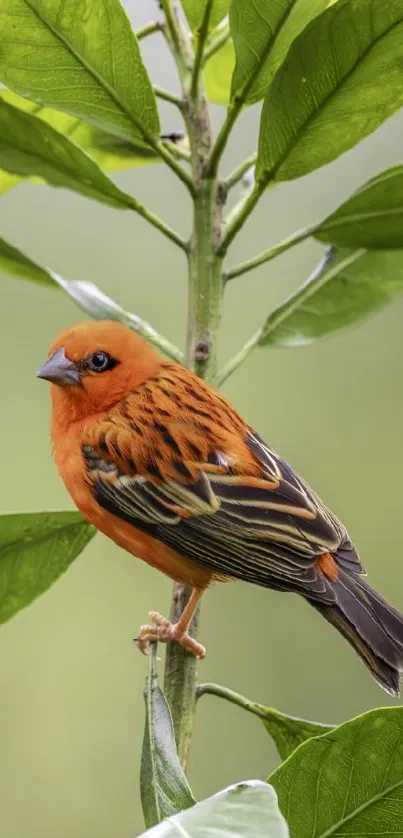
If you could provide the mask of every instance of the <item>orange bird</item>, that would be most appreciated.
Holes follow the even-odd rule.
[[[50,348],[50,355],[36,375],[52,382],[52,437],[54,457],[63,480],[81,514],[117,544],[174,579],[193,587],[193,592],[178,622],[173,624],[153,611],[149,614],[153,625],[141,627],[137,645],[145,652],[150,641],[177,641],[199,657],[204,657],[205,649],[189,635],[189,626],[199,599],[212,580],[238,579],[281,591],[299,593],[339,630],[356,651],[381,686],[396,695],[403,666],[403,617],[363,580],[364,569],[344,526],[300,477],[245,422],[226,399],[184,367],[161,358],[144,340],[116,322],[103,321],[80,324],[62,333]]]

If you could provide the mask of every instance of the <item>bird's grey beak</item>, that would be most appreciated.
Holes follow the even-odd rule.
[[[80,374],[75,364],[66,357],[63,346],[50,356],[36,373],[37,377],[47,380],[58,385],[78,385],[81,383]]]

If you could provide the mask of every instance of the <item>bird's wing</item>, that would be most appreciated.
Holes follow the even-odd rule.
[[[267,586],[287,590],[309,590],[310,595],[332,600],[333,596],[326,581],[315,565],[321,553],[334,551],[343,543],[350,551],[350,543],[345,529],[286,463],[267,447],[257,435],[245,426],[245,445],[252,459],[260,464],[260,476],[241,472],[221,448],[214,449],[209,442],[202,458],[189,458],[189,454],[203,448],[198,427],[198,447],[194,442],[194,425],[184,420],[150,422],[139,446],[135,446],[132,438],[133,422],[128,422],[126,405],[125,423],[110,419],[99,424],[96,431],[83,438],[82,449],[91,490],[102,507],[219,575],[226,575]]]

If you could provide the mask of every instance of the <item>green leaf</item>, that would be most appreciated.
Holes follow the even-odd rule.
[[[156,152],[133,140],[133,142],[121,141],[115,136],[105,132],[75,117],[52,108],[45,107],[22,97],[10,90],[4,88],[0,93],[0,98],[24,111],[29,113],[42,120],[73,141],[90,155],[104,171],[116,171],[127,168],[141,166],[149,163],[160,162],[161,159]],[[0,172],[0,194],[2,194],[2,181]],[[14,176],[6,175],[6,177],[13,178]],[[18,183],[20,178],[15,177]]]
[[[231,82],[235,64],[235,54],[233,42],[229,38],[207,61],[204,68],[204,81],[208,100],[215,104],[227,104],[230,99]]]
[[[0,623],[7,621],[20,610],[28,605],[51,586],[67,569],[95,534],[95,530],[76,512],[46,512],[0,515]]]
[[[384,248],[403,248],[403,166],[397,166],[379,174],[364,185],[321,224],[319,230],[315,232],[315,237],[322,241],[341,245],[379,249]]]
[[[274,709],[258,705],[259,709],[259,716],[265,728],[275,742],[277,749],[282,760],[287,759],[294,750],[300,745],[313,737],[320,736],[330,731],[334,728],[331,726],[297,718],[283,714]]]
[[[248,3],[243,0],[232,0],[230,11],[230,28],[236,55],[236,65],[232,80],[231,99],[241,98],[245,101],[253,102],[258,100],[264,96],[267,86],[267,75],[265,66],[277,32],[285,25],[296,0],[278,0],[274,3],[267,0],[256,0],[252,3]]]
[[[152,644],[149,660],[149,670],[144,693],[146,709],[146,714],[140,773],[140,789],[143,813],[146,827],[154,826],[162,820],[190,807],[196,803],[178,758],[171,715],[167,702],[158,682],[156,667],[156,644]]]
[[[261,331],[258,346],[293,347],[310,343],[323,336],[360,322],[392,301],[395,295],[403,290],[403,253],[399,251],[369,251],[362,249],[337,249],[331,248],[310,278],[280,306],[269,315]]]
[[[189,809],[174,816],[142,834],[148,838],[258,838],[290,838],[287,825],[278,807],[277,798],[272,787],[259,781],[247,781],[230,787],[199,803]]]
[[[342,725],[324,736],[309,741],[299,747],[284,764],[268,778],[278,792],[279,804],[289,823],[291,838],[324,838],[330,836],[356,836],[362,838],[373,836],[397,836],[401,831],[403,820],[403,708],[385,708],[371,711]]]
[[[182,0],[182,5],[188,22],[192,32],[197,33],[201,26],[206,8],[207,0]],[[214,29],[228,13],[230,0],[213,0],[209,21],[209,30]]]
[[[48,271],[31,260],[16,248],[0,237],[0,268],[6,272],[16,277],[26,279],[46,285],[57,287]]]
[[[69,0],[68,4],[61,0],[0,0],[0,80],[15,91],[40,103],[54,107],[128,140],[143,136],[143,129],[150,135],[158,136],[160,132],[155,96],[141,57],[137,41],[124,10],[118,0],[105,0],[101,3],[89,3],[85,0]]]
[[[23,112],[0,99],[0,167],[12,173],[24,176],[34,175],[42,178],[52,186],[68,188],[83,195],[97,200],[117,208],[133,208],[135,200],[115,186],[88,155],[66,137],[56,131],[48,124],[28,113]]]
[[[275,76],[268,90],[262,110],[256,178],[262,184],[299,177],[333,160],[373,131],[403,104],[403,67],[401,46],[403,39],[403,5],[400,0],[340,0],[314,19],[292,44],[286,59]]]

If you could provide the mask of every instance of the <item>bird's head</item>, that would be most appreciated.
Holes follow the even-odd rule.
[[[54,408],[65,417],[66,423],[106,410],[126,396],[134,388],[151,375],[155,373],[162,360],[143,339],[119,323],[112,321],[98,321],[81,323],[61,333],[51,346],[47,360],[37,372],[37,376],[52,383],[52,396]]]

